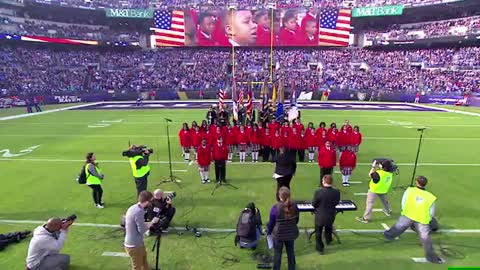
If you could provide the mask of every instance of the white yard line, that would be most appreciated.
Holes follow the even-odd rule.
[[[118,257],[124,257],[128,258],[130,256],[127,253],[123,252],[103,252],[101,256]]]
[[[354,193],[355,196],[367,196],[367,193]]]
[[[423,108],[434,109],[443,110],[441,111],[449,112],[453,113],[462,114],[473,116],[480,116],[480,113],[468,112],[467,111],[455,110],[444,108],[437,107],[425,105],[419,104],[412,104],[412,105]]]
[[[438,230],[437,233],[445,233],[468,234],[480,234],[480,229],[445,229],[443,230]],[[9,224],[25,224],[40,225],[45,223],[45,221],[23,220],[8,220],[0,219],[0,223]],[[80,223],[76,222],[72,225],[77,226],[87,227],[106,228],[122,228],[118,225],[108,224],[84,223]],[[347,232],[356,233],[383,233],[385,230],[361,229],[340,229],[336,232],[349,233]],[[227,233],[235,232],[235,229],[206,228],[197,228],[197,230],[204,232]],[[184,227],[173,227],[168,230],[177,231],[184,231],[187,229]],[[313,229],[307,229],[303,228],[305,229],[301,229],[301,232],[313,232]],[[407,231],[404,233],[416,233],[411,231]]]
[[[188,170],[172,170],[172,172],[188,172]]]
[[[391,228],[385,223],[381,223],[381,225],[385,230],[389,230]]]
[[[360,181],[350,181],[347,183],[352,184],[361,184],[364,182]]]
[[[15,119],[30,117],[47,114],[50,113],[58,112],[67,110],[74,109],[91,106],[101,104],[101,102],[96,102],[98,103],[93,103],[80,105],[72,106],[56,109],[48,110],[40,112],[25,114],[16,115],[3,117],[0,117],[0,121],[10,120]]]
[[[0,158],[0,161],[11,161],[9,162],[18,161],[45,162],[84,162],[84,160],[76,159],[60,159],[38,158]],[[462,167],[467,166],[472,167],[476,167],[480,166],[480,163],[418,163],[418,166],[457,166]],[[232,162],[228,165],[247,165],[252,166],[267,165],[273,165],[270,163],[253,163],[247,162],[243,163],[237,162]],[[105,163],[128,163],[128,160],[99,160],[100,162]],[[149,164],[168,164],[168,161],[150,161]],[[297,165],[318,166],[318,164],[314,163],[297,163]],[[397,165],[402,166],[414,166],[414,163],[397,163]],[[357,166],[371,166],[371,163],[358,163]],[[183,161],[172,161],[172,164],[187,164]],[[189,164],[191,163],[193,166],[193,160]],[[354,181],[350,183],[355,183]]]

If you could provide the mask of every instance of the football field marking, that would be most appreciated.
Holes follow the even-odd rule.
[[[66,159],[32,158],[0,158],[0,161],[20,161],[43,162],[84,162],[84,160],[76,159]],[[465,166],[476,167],[480,166],[480,163],[418,163],[418,166],[456,166],[463,167]],[[243,163],[237,162],[232,162],[228,165],[256,166],[263,165],[271,166],[273,164],[255,163],[251,163],[247,162]],[[128,163],[128,160],[99,160],[103,163]],[[149,164],[168,164],[168,161],[150,161]],[[314,166],[319,166],[315,163],[297,163],[297,165]],[[398,166],[414,166],[414,163],[397,163]],[[357,166],[371,166],[371,163],[358,163]],[[183,161],[172,161],[172,164],[187,164]],[[188,164],[192,163],[193,165],[193,160]],[[355,183],[354,181],[349,183]]]
[[[123,252],[103,252],[101,256],[118,257],[127,257],[128,259],[129,255],[127,253]]]
[[[354,193],[355,196],[367,196],[367,193]]]
[[[389,230],[391,228],[385,223],[381,223],[381,225],[385,230]]]
[[[48,110],[40,112],[25,114],[14,115],[12,116],[0,117],[0,121],[10,120],[15,119],[31,117],[41,115],[68,110],[86,107],[101,104],[101,102],[95,102],[97,103],[92,103],[80,105],[72,106],[67,107],[63,108]]]
[[[480,234],[480,229],[443,229],[436,231],[439,233],[444,233],[467,234]],[[45,224],[45,221],[25,220],[12,220],[0,219],[0,223],[7,224],[25,224],[40,225]],[[337,232],[346,233],[360,233],[364,234],[379,233],[383,233],[385,230],[365,229],[338,229]],[[108,228],[122,228],[118,225],[108,224],[84,223],[80,223],[76,222],[72,225],[83,227]],[[198,228],[196,229],[203,232],[224,233],[228,233],[235,232],[236,229],[207,228]],[[184,231],[187,229],[184,227],[172,227],[170,231]],[[314,229],[309,229],[303,228],[299,230],[303,233],[307,232],[309,233],[314,231]],[[415,233],[414,231],[408,230],[404,233]]]
[[[465,111],[455,110],[444,108],[440,108],[426,105],[418,104],[412,104],[412,105],[423,108],[434,109],[438,109],[447,112],[455,113],[459,114],[463,114],[473,116],[480,116],[480,113],[469,112]]]

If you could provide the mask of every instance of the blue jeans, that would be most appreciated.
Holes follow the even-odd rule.
[[[273,266],[273,270],[280,270],[281,268],[281,261],[283,249],[283,245],[285,245],[287,254],[288,262],[288,270],[295,270],[296,264],[294,249],[294,240],[288,241],[280,241],[274,238],[274,251]]]
[[[244,248],[248,248],[251,249],[256,248],[261,237],[261,226],[258,226],[256,229],[256,239],[254,241],[250,242],[245,242],[240,240],[239,243],[240,247]]]

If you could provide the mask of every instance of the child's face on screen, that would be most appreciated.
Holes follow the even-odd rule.
[[[253,18],[251,12],[246,10],[241,10],[233,13],[232,22],[227,22],[230,26],[227,32],[231,33],[232,40],[236,42],[241,45],[247,45],[255,43],[256,40],[257,24],[253,22]]]
[[[266,28],[270,28],[271,22],[271,21],[268,15],[266,14],[258,18],[257,23],[258,25],[263,27]]]
[[[204,18],[200,25],[200,28],[204,33],[209,34],[209,35],[213,33],[215,26],[215,21],[213,17],[211,16],[207,16],[209,17]]]
[[[309,36],[314,36],[317,31],[317,27],[315,22],[309,22],[306,24],[305,31],[308,37]]]
[[[296,18],[291,18],[284,23],[284,27],[288,29],[288,30],[295,31],[297,27],[297,25]]]

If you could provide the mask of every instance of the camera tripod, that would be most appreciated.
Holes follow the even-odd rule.
[[[180,183],[182,179],[178,177],[173,175],[172,165],[171,152],[171,148],[169,130],[169,122],[172,122],[172,120],[167,118],[165,118],[166,122],[167,140],[168,149],[169,167],[169,176],[161,181],[157,186],[158,186],[164,183],[174,183],[180,188],[182,188],[180,184],[178,183]]]
[[[231,188],[239,190],[237,189],[239,188],[227,182],[225,181],[227,180],[220,180],[216,182],[214,187],[211,193],[212,197],[213,196],[216,190],[223,186],[227,186]]]
[[[152,249],[152,253],[155,249],[156,251],[155,266],[154,270],[160,270],[159,265],[159,255],[161,240],[161,232],[160,232],[156,235],[156,239]]]

